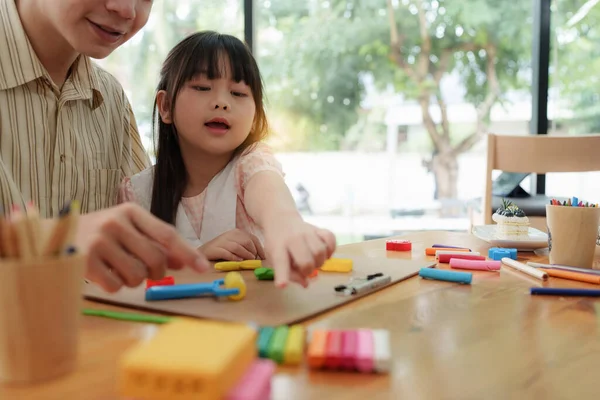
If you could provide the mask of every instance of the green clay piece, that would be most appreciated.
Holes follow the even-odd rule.
[[[258,280],[274,280],[274,270],[270,268],[266,268],[262,267],[254,270],[254,273]]]
[[[272,337],[275,331],[274,327],[267,326],[261,328],[257,340],[257,344],[259,355],[259,357],[264,358],[268,358],[269,345]]]
[[[267,354],[268,358],[280,364],[283,363],[284,359],[285,350],[288,334],[288,326],[284,325],[277,327],[271,338]]]
[[[157,316],[140,314],[117,312],[113,311],[90,309],[83,309],[82,312],[83,315],[103,317],[108,318],[126,321],[140,322],[162,324],[170,322],[172,319],[172,317]]]

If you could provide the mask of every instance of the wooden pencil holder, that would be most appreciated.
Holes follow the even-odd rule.
[[[558,264],[572,266],[582,268],[592,268],[597,240],[600,220],[600,208],[592,207],[578,207],[546,205],[546,215],[548,231],[549,251],[549,260],[551,264]]]
[[[5,383],[18,384],[28,384],[56,378],[72,371],[77,363],[79,327],[85,259],[80,254],[60,257],[44,258],[35,258],[31,260],[8,260],[0,262],[0,380]]]

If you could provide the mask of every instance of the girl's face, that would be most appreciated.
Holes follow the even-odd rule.
[[[152,5],[152,0],[35,0],[41,13],[46,16],[52,26],[76,52],[100,59],[105,57],[128,40],[146,24]]]
[[[206,74],[199,74],[183,85],[175,101],[174,116],[170,115],[165,92],[158,92],[158,106],[163,123],[174,123],[182,149],[191,146],[200,154],[206,154],[216,156],[230,154],[245,141],[249,134],[254,120],[256,107],[250,87],[243,81],[235,82],[232,77],[229,60],[224,56],[220,63],[222,72],[220,77],[212,80],[208,79]]]

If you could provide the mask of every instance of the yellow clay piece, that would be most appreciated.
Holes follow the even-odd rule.
[[[284,359],[284,363],[290,365],[297,365],[301,363],[304,352],[305,336],[305,331],[303,326],[299,325],[292,325],[289,329],[285,347]]]
[[[228,272],[224,279],[224,288],[239,288],[239,294],[230,296],[227,297],[232,300],[240,300],[244,298],[246,294],[246,285],[244,280],[242,276],[239,272]]]
[[[245,260],[239,263],[241,269],[244,270],[254,270],[258,268],[262,267],[262,260]]]
[[[353,268],[353,263],[352,259],[332,258],[326,260],[324,264],[320,267],[321,271],[330,272],[351,272]]]
[[[214,266],[215,270],[228,272],[226,271],[237,271],[241,269],[240,264],[240,262],[234,261],[226,261],[224,262],[216,262]]]
[[[163,325],[151,339],[142,341],[130,348],[120,360],[118,382],[120,394],[125,397],[152,400],[166,399],[175,400],[187,400],[198,399],[213,400],[222,399],[238,382],[256,358],[256,330],[245,324],[230,323],[186,318],[178,318],[167,324]]]

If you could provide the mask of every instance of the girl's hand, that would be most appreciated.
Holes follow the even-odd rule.
[[[226,261],[236,261],[260,259],[265,259],[265,253],[259,239],[254,235],[239,229],[232,229],[199,247],[199,251],[207,257],[209,261],[225,260]]]
[[[313,271],[321,266],[334,253],[336,246],[336,240],[334,234],[328,230],[318,228],[305,222],[301,218],[293,221],[285,218],[278,219],[265,227],[267,259],[275,270],[275,284],[279,287],[285,287],[290,280],[299,283],[304,287],[308,287],[308,277]]]

